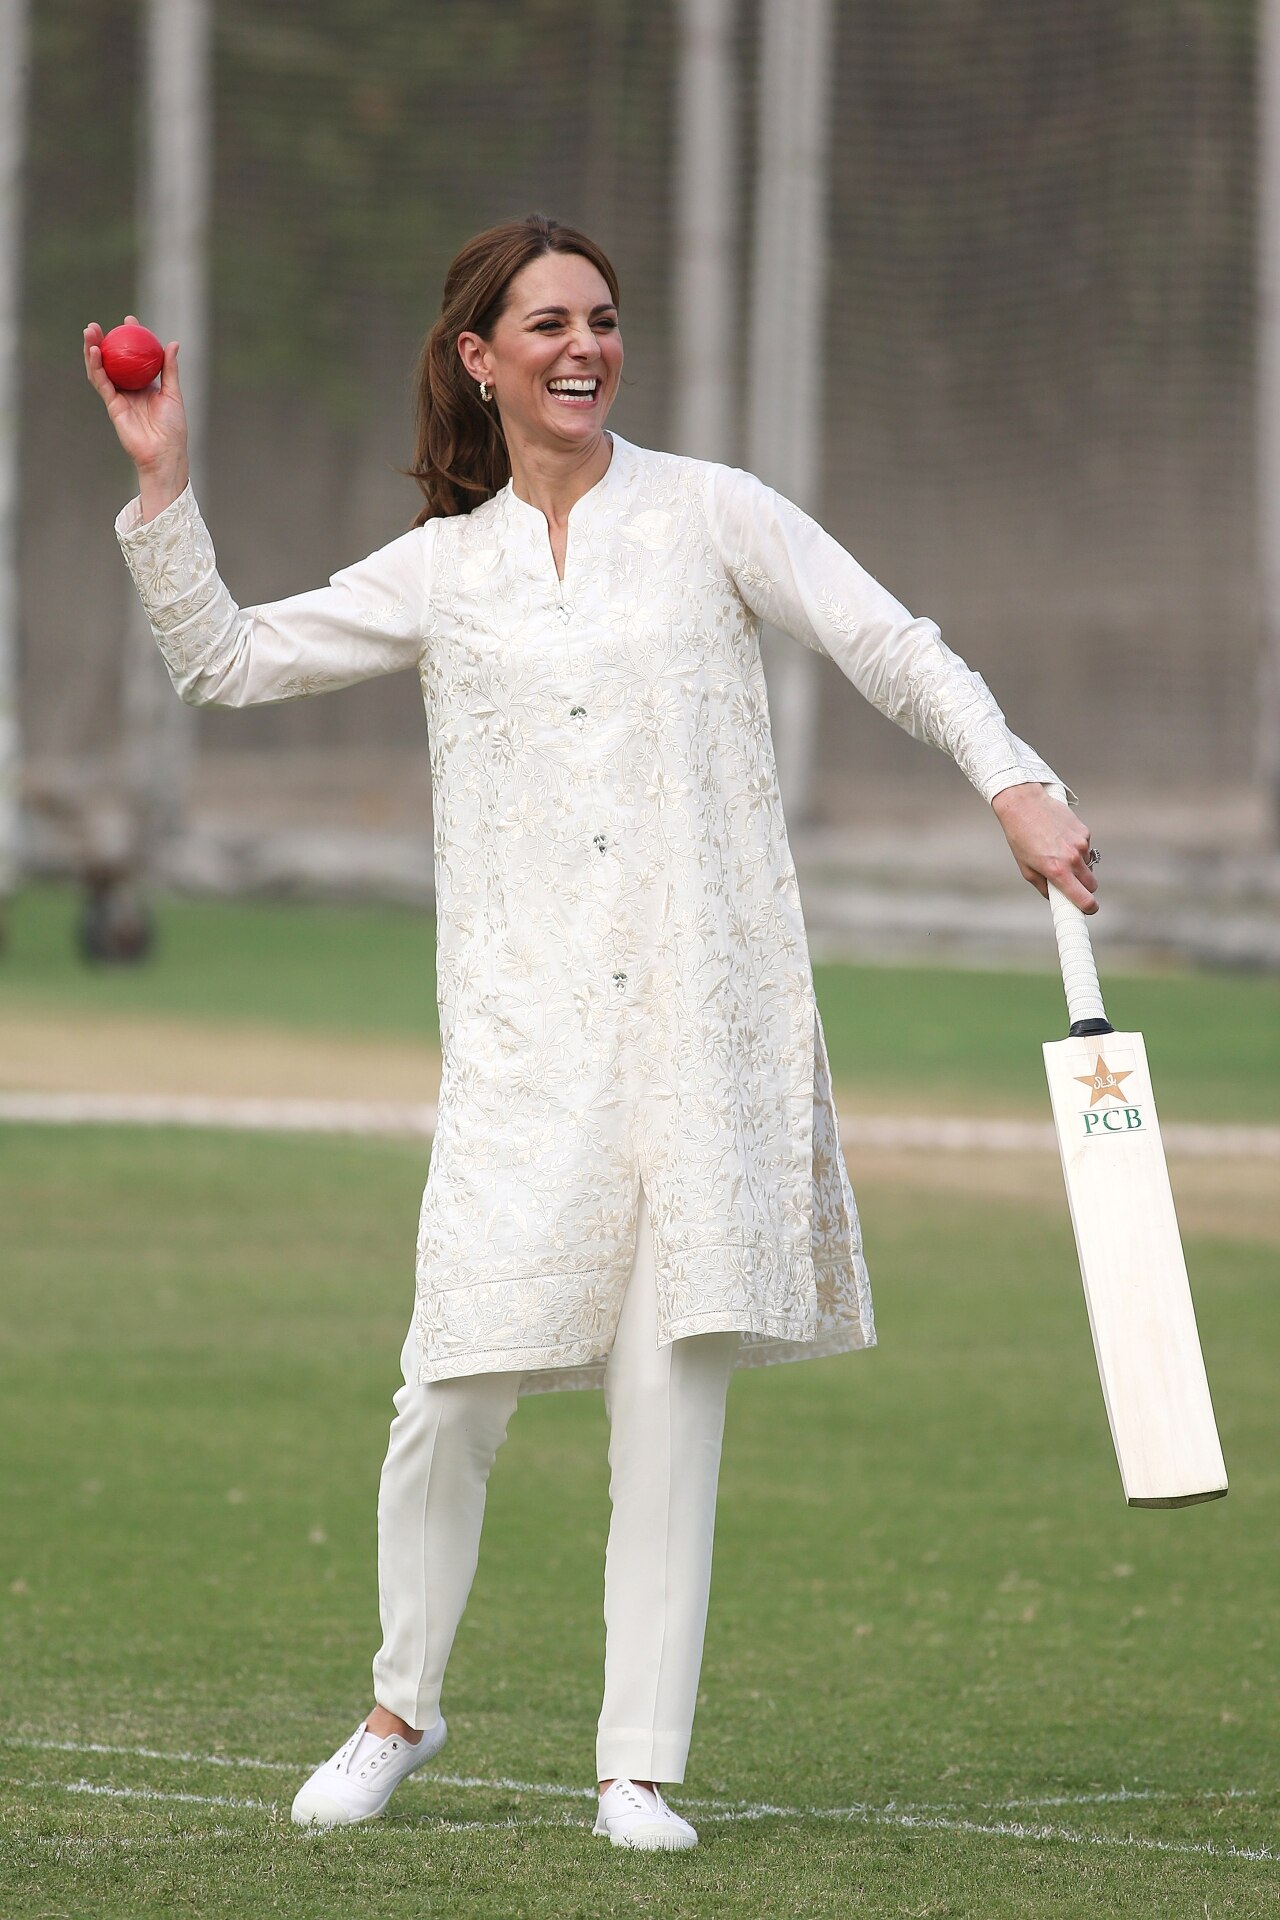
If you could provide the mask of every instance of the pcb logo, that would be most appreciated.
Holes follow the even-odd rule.
[[[1141,1109],[1125,1092],[1123,1083],[1133,1076],[1134,1069],[1120,1064],[1121,1059],[1131,1059],[1131,1055],[1113,1054],[1111,1063],[1099,1052],[1092,1073],[1072,1076],[1083,1086],[1089,1089],[1089,1105],[1081,1113],[1085,1136],[1126,1134],[1142,1130],[1143,1125]]]

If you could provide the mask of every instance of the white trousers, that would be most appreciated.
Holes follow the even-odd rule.
[[[696,1701],[710,1585],[716,1498],[727,1389],[739,1343],[738,1332],[707,1333],[656,1345],[656,1285],[648,1206],[641,1188],[635,1257],[603,1383],[609,1438],[611,1516],[604,1570],[605,1663],[603,1700],[596,1740],[597,1778],[629,1776],[678,1784],[684,1776]],[[448,1659],[476,1569],[489,1472],[516,1405],[521,1374],[503,1371],[418,1384],[412,1326],[400,1359],[406,1383],[398,1390],[378,1500],[378,1571],[383,1642],[373,1662],[375,1700],[417,1730],[435,1724]]]

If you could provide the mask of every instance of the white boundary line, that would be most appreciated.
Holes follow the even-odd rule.
[[[382,1137],[432,1138],[437,1124],[436,1105],[361,1101],[76,1093],[0,1092],[0,1123],[47,1125],[109,1125],[210,1128],[227,1130]],[[1056,1135],[1051,1122],[924,1115],[882,1116],[844,1116],[839,1127],[842,1146],[926,1152],[1057,1153]],[[1280,1160],[1280,1127],[1169,1123],[1162,1128],[1163,1144],[1176,1156]]]
[[[435,1105],[304,1099],[230,1098],[192,1096],[0,1092],[0,1122],[59,1125],[128,1125],[170,1127],[204,1127],[249,1131],[432,1137],[438,1116]]]
[[[119,1756],[158,1760],[166,1763],[240,1769],[302,1773],[303,1769],[286,1762],[250,1757],[203,1755],[185,1751],[168,1751],[128,1745],[33,1738],[15,1735],[0,1735],[0,1747],[37,1751]]]
[[[1084,1833],[1051,1824],[1004,1820],[980,1821],[964,1815],[957,1803],[887,1804],[854,1803],[844,1807],[792,1806],[682,1796],[682,1804],[709,1820],[725,1824],[775,1817],[890,1827],[906,1831],[933,1831],[1094,1847],[1116,1847],[1202,1857],[1280,1861],[1280,1851],[1206,1842],[1181,1842],[1140,1835]],[[249,1757],[193,1754],[114,1744],[0,1736],[0,1746],[38,1751],[125,1756],[174,1763],[290,1773],[302,1778],[306,1767]],[[278,1811],[278,1801],[76,1781],[6,1779],[3,1784],[19,1789],[57,1791],[98,1797],[227,1808],[256,1812]],[[1105,1792],[1046,1796],[979,1804],[979,1810],[997,1813],[1024,1808],[1160,1802],[1186,1797],[1175,1790],[1122,1788]],[[497,1778],[432,1773],[419,1776],[419,1784],[526,1793],[542,1797],[595,1800],[595,1788]],[[572,1816],[511,1816],[495,1821],[455,1821],[423,1814],[418,1822],[438,1831],[500,1831],[532,1826],[585,1827]],[[1201,1796],[1207,1799],[1256,1799],[1258,1790],[1231,1788]]]
[[[723,1824],[781,1816],[794,1820],[819,1820],[911,1831],[938,1832],[1078,1846],[1153,1851],[1167,1854],[1280,1863],[1280,1851],[1206,1842],[1181,1842],[1131,1834],[1091,1834],[1053,1825],[1005,1821],[988,1822],[861,1804],[840,1808],[799,1807],[743,1804],[735,1808],[709,1809],[704,1817]],[[11,1787],[153,1803],[195,1805],[256,1812],[278,1812],[281,1803],[256,1799],[94,1783],[83,1779],[73,1782],[4,1780]],[[437,1832],[521,1830],[535,1825],[591,1831],[586,1818],[514,1815],[498,1820],[454,1820],[425,1814],[416,1823]],[[707,1809],[709,1803],[690,1798],[682,1801],[686,1807]],[[536,1788],[531,1791],[561,1791],[555,1788]],[[594,1789],[585,1789],[586,1796],[594,1799]]]
[[[39,1751],[154,1759],[165,1763],[288,1773],[303,1776],[307,1764],[265,1759],[258,1757],[206,1754],[109,1743],[56,1740],[14,1735],[0,1735],[0,1747]],[[1059,1794],[975,1803],[983,1810],[1011,1811],[1041,1806],[1075,1806],[1147,1802],[1185,1798],[1182,1789],[1120,1788],[1107,1791]],[[497,1777],[446,1774],[433,1768],[422,1780],[464,1788],[510,1791],[548,1796],[593,1799],[594,1788]],[[944,1812],[964,1804],[953,1801],[921,1803],[887,1803],[885,1811]],[[1232,1787],[1203,1793],[1206,1799],[1250,1799],[1258,1797],[1258,1789]],[[722,1808],[732,1812],[764,1804],[712,1799],[688,1802],[703,1808]],[[770,1806],[771,1811],[796,1816],[815,1810]]]
[[[6,1778],[0,1785],[122,1800],[139,1800],[150,1803],[178,1803],[257,1812],[278,1812],[281,1803],[255,1799],[159,1790],[143,1787],[123,1787],[93,1783],[83,1779],[73,1782],[62,1782],[38,1779],[25,1782]],[[511,1830],[533,1826],[567,1827],[587,1831],[586,1822],[569,1817],[511,1815],[501,1820],[453,1820],[428,1816],[422,1817],[417,1824],[430,1826],[432,1830],[450,1832]],[[217,1828],[215,1832],[223,1835],[236,1833],[237,1829]],[[300,1833],[299,1838],[316,1838],[320,1835]]]
[[[121,1787],[90,1782],[82,1778],[76,1782],[34,1781],[30,1785],[79,1795],[201,1805],[244,1810],[271,1811],[276,1803],[260,1799],[198,1794],[145,1787]],[[8,1781],[11,1786],[22,1783]]]

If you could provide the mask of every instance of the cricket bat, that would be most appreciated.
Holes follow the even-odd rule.
[[[1107,1022],[1085,916],[1052,884],[1049,893],[1070,1020],[1069,1037],[1042,1046],[1056,1132],[1102,1390],[1126,1500],[1131,1506],[1176,1508],[1226,1495],[1227,1479],[1198,1333],[1186,1266],[1141,1032],[1117,1033]],[[1048,792],[1065,802],[1064,789],[1050,785]]]

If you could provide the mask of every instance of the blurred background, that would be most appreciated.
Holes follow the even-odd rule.
[[[622,275],[627,380],[612,420],[629,439],[748,466],[802,504],[989,681],[1010,722],[1072,785],[1102,854],[1104,946],[1254,967],[1280,966],[1280,756],[1266,568],[1272,391],[1264,281],[1280,186],[1268,191],[1268,15],[1265,0],[1026,0],[1017,9],[972,0],[432,0],[152,0],[3,0],[7,385],[0,691],[9,686],[8,879],[124,864],[187,890],[431,899],[430,790],[420,695],[411,675],[249,714],[189,713],[174,700],[138,615],[111,526],[134,481],[82,373],[80,329],[135,311],[164,338],[179,337],[196,438],[196,485],[226,579],[243,605],[311,587],[411,524],[411,373],[452,253],[478,227],[537,208],[589,230]],[[833,666],[774,636],[765,652],[785,802],[816,949],[1046,957],[1047,916],[1009,866],[1002,835],[954,769],[871,712]]]

